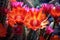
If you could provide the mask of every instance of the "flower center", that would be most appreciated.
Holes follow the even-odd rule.
[[[30,23],[31,26],[39,26],[40,24],[41,23],[37,20],[31,20]]]

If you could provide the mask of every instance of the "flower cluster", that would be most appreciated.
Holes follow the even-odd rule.
[[[60,22],[59,19],[60,21],[60,6],[58,5],[56,6],[52,4],[44,4],[46,3],[42,4],[43,12],[50,14],[54,19],[56,23]]]
[[[22,22],[22,24],[23,22],[25,26],[26,24],[27,28],[31,29],[36,30],[39,28],[41,28],[41,25],[40,25],[43,20],[47,18],[46,17],[45,12],[44,14],[41,7],[41,9],[31,8],[24,6],[20,5],[21,3],[24,4],[21,2],[15,2],[17,3],[13,3],[12,6],[13,6],[12,10],[7,13],[8,23],[10,25],[13,27],[14,27],[14,24]],[[17,5],[16,6],[16,4],[17,4]]]
[[[12,2],[12,10],[7,13],[8,23],[9,24],[10,24],[13,28],[14,24],[22,22],[23,24],[27,26],[27,28],[31,29],[36,30],[42,27],[41,24],[41,22],[47,18],[45,13],[49,13],[54,17],[59,17],[60,15],[60,11],[59,13],[60,7],[59,6],[55,6],[52,4],[44,4],[43,3],[42,8],[39,9],[35,8],[30,8],[25,5],[26,6],[23,6],[23,2]]]

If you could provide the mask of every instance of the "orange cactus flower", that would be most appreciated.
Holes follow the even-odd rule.
[[[27,28],[31,29],[36,31],[37,29],[41,28],[40,22],[41,23],[46,17],[46,16],[44,13],[43,14],[41,9],[38,13],[34,8],[34,11],[30,10],[32,11],[29,11],[29,12],[25,18],[24,24],[28,27]]]
[[[7,14],[8,22],[11,26],[15,26],[13,25],[16,24],[16,22],[23,22],[25,16],[25,12],[24,8],[16,7],[18,8],[14,8],[8,13]]]
[[[6,37],[7,31],[7,30],[0,22],[0,37]]]
[[[51,10],[51,15],[54,17],[59,17],[60,15],[60,6],[59,8],[57,7],[53,7]]]

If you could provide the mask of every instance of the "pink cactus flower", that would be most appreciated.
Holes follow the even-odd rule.
[[[46,28],[46,33],[49,34],[50,34],[55,31],[49,26]]]

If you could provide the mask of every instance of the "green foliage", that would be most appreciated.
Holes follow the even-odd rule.
[[[39,6],[40,2],[39,4],[39,0],[34,0],[33,3],[34,7]]]

